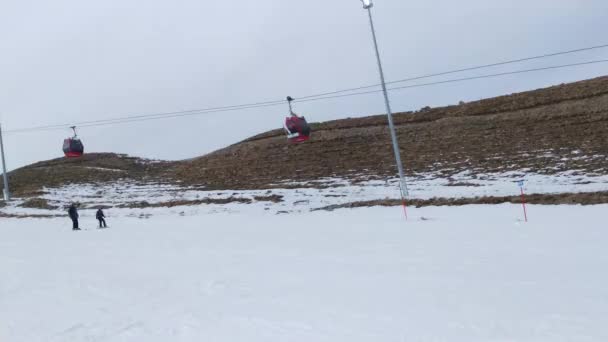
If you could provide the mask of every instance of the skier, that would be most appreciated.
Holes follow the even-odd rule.
[[[68,214],[71,219],[73,223],[73,230],[81,230],[79,227],[78,219],[79,217],[76,205],[75,203],[72,203],[69,208],[68,210]]]
[[[105,216],[102,209],[100,207],[96,213],[96,217],[99,222],[99,228],[107,228],[106,222],[105,220]]]

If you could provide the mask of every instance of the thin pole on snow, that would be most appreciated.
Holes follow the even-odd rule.
[[[406,181],[397,137],[394,125],[392,112],[388,95],[383,68],[379,51],[376,35],[373,18],[371,10],[373,6],[372,0],[361,0],[363,7],[368,13],[369,19],[373,42],[377,60],[377,62],[384,98],[388,119],[388,121],[395,158],[399,174],[400,182],[400,190],[402,202],[406,219],[407,220],[406,200],[408,195],[408,190]]]
[[[524,181],[522,180],[520,181],[518,181],[518,186],[520,187],[521,199],[523,210],[524,214],[525,222],[528,222],[527,213],[525,196],[524,189]]]
[[[7,203],[10,199],[10,194],[8,178],[6,167],[4,148],[2,134],[2,127],[0,123],[0,151],[3,169],[3,185],[4,183],[3,196],[4,199]]]

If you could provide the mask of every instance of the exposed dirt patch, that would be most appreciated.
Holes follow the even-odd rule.
[[[260,196],[254,196],[254,200],[258,201],[267,202],[279,203],[283,201],[283,197],[282,195],[278,195],[274,194],[276,195]]]
[[[111,209],[114,207],[110,205],[96,205],[98,204],[91,205],[85,204],[81,204],[81,208],[84,210],[95,210],[100,209],[104,210]]]
[[[54,206],[49,204],[47,200],[42,198],[32,198],[27,200],[20,205],[19,206],[23,208],[42,209],[51,210],[55,210],[59,208],[60,207]]]
[[[63,215],[57,215],[37,214],[9,214],[2,212],[0,212],[0,218],[7,218],[28,219],[34,218],[41,219],[46,219],[50,218],[63,217]]]
[[[248,204],[252,203],[252,200],[248,198],[230,197],[229,198],[217,199],[209,198],[197,200],[186,200],[172,201],[156,203],[149,203],[145,201],[141,202],[125,204],[118,206],[118,208],[163,208],[161,207],[170,208],[180,206],[191,206],[207,204],[224,204],[235,203]]]
[[[592,193],[572,193],[550,194],[537,194],[526,196],[526,203],[548,205],[570,204],[591,205],[608,203],[608,192],[596,192]],[[486,197],[464,198],[435,198],[422,200],[418,199],[409,200],[406,205],[415,207],[440,206],[456,206],[476,204],[494,204],[511,203],[518,204],[522,202],[520,196],[506,196],[504,197]],[[332,211],[337,209],[382,206],[401,206],[403,201],[395,199],[396,200],[379,200],[354,202],[338,205],[333,205],[320,208],[312,209],[312,211]]]
[[[447,184],[446,185],[446,186],[453,187],[480,187],[481,185],[468,182],[451,182]]]

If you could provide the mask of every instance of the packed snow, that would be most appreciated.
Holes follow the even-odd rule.
[[[608,265],[606,217],[608,206],[529,206],[530,223],[522,222],[521,206],[507,204],[414,209],[407,222],[399,208],[368,208],[284,215],[242,204],[238,210],[203,215],[199,212],[186,212],[183,216],[167,214],[170,209],[159,209],[158,216],[130,217],[107,210],[109,229],[97,230],[91,216],[81,217],[84,231],[72,232],[68,218],[38,219],[0,219],[0,341],[15,342],[57,341],[161,341],[307,341],[608,341]]]

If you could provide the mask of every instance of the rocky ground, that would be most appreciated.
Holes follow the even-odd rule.
[[[415,113],[398,113],[395,117],[402,158],[409,176],[421,173],[436,172],[441,177],[449,177],[465,171],[481,174],[522,170],[543,174],[551,174],[572,170],[593,174],[608,174],[608,77],[596,79],[454,106],[433,109],[427,108]],[[362,118],[333,121],[314,125],[312,139],[307,143],[295,145],[287,143],[281,131],[268,132],[203,157],[182,163],[176,167],[178,178],[188,183],[204,183],[220,188],[266,188],[274,186],[280,180],[311,182],[323,177],[339,177],[354,181],[376,179],[395,176],[396,171],[386,117],[380,115]]]

